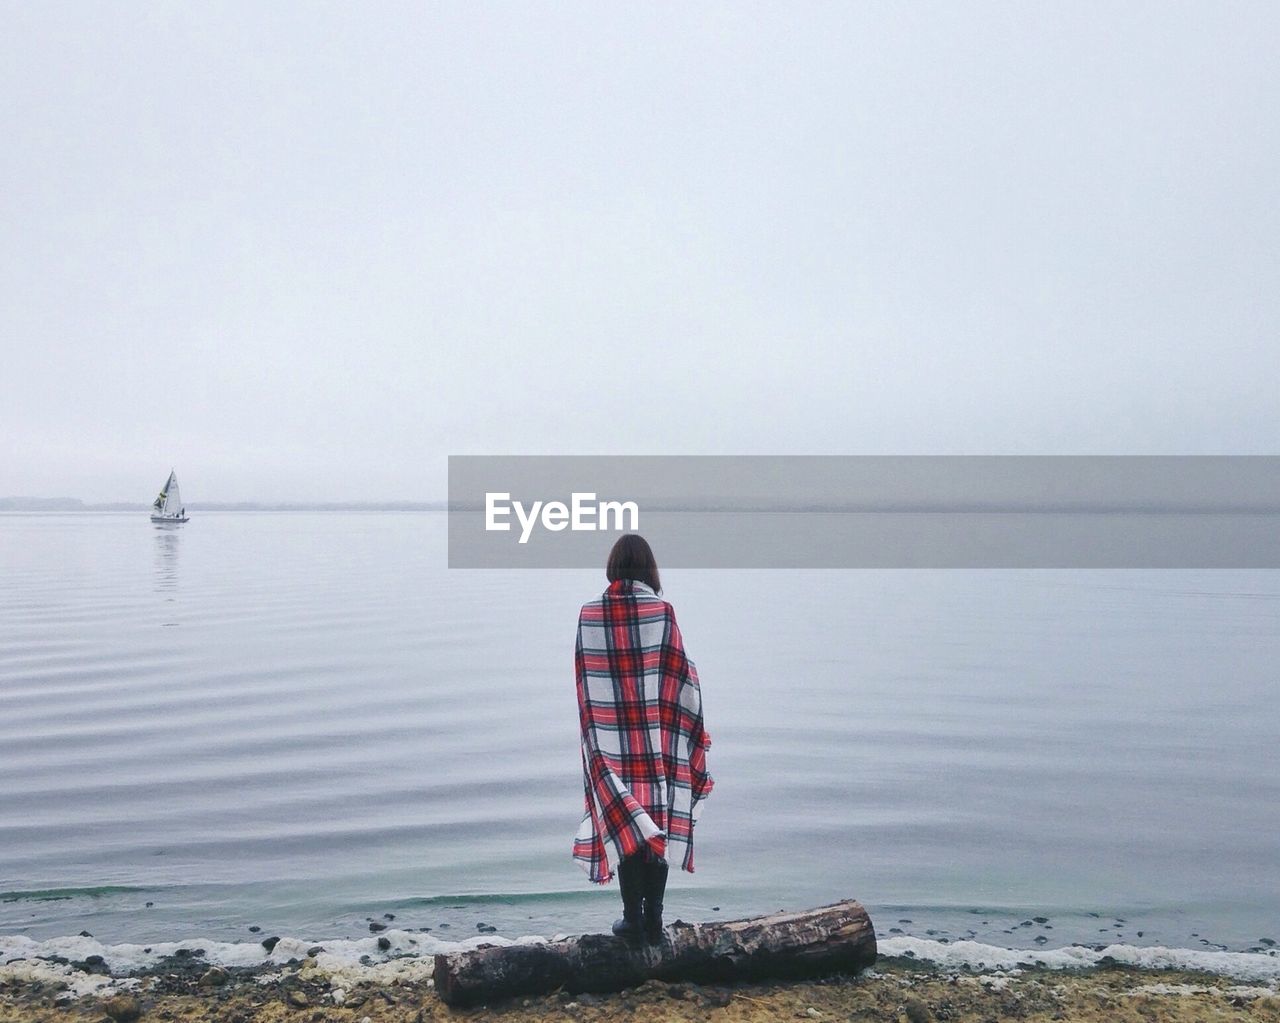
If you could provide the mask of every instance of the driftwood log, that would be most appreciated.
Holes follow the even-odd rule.
[[[691,924],[678,920],[666,927],[661,946],[634,946],[611,934],[587,934],[553,942],[480,947],[463,952],[435,955],[434,988],[444,1003],[455,1006],[473,1005],[520,995],[545,993],[561,989],[571,993],[617,991],[649,980],[708,982],[810,977],[841,972],[854,972],[874,963],[877,953],[874,930],[865,909],[857,901],[849,900],[815,909],[722,922]]]

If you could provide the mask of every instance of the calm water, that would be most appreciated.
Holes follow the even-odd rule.
[[[464,937],[484,922],[506,936],[602,928],[615,917],[616,885],[594,889],[568,855],[582,805],[572,665],[577,607],[604,587],[602,572],[447,571],[443,513],[207,513],[178,528],[153,528],[141,514],[5,515],[0,527],[0,932],[41,938],[89,930],[100,940],[251,936],[246,927],[311,937],[368,935],[369,916]],[[829,571],[669,572],[663,578],[701,675],[716,788],[699,824],[696,874],[672,873],[667,918],[729,917],[859,897],[882,932],[967,937],[1024,948],[1107,941],[1246,949],[1280,935],[1280,699],[1280,572]]]

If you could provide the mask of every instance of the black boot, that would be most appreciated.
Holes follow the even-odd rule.
[[[612,925],[613,933],[633,942],[638,942],[644,932],[642,904],[644,888],[644,865],[639,855],[622,859],[619,863],[617,873],[623,901],[624,915]]]
[[[668,872],[668,864],[664,862],[647,862],[643,864],[644,870],[643,890],[644,902],[644,928],[646,941],[651,944],[661,944],[664,934],[662,921],[663,901]]]

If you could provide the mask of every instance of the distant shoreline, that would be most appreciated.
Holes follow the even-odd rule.
[[[298,502],[276,503],[254,502],[191,502],[186,504],[187,512],[250,511],[445,511],[449,507],[446,501],[417,502],[413,501],[393,501],[389,502]],[[10,497],[0,499],[0,512],[148,512],[151,505],[144,502],[86,502],[76,498],[54,498]]]
[[[1067,515],[1280,515],[1280,505],[1269,503],[1176,504],[1134,503],[1099,504],[1062,502],[1041,504],[956,502],[951,504],[884,502],[813,503],[780,501],[769,504],[749,500],[741,503],[680,501],[647,503],[643,508],[649,512],[719,514],[914,514],[955,515],[962,514]],[[354,502],[332,501],[303,502],[213,501],[184,503],[188,512],[283,511],[445,511],[471,512],[483,510],[484,505],[476,502],[439,500],[425,501]],[[147,512],[153,506],[143,502],[86,502],[78,498],[0,497],[0,512]]]

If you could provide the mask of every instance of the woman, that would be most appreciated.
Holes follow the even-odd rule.
[[[710,739],[703,727],[700,687],[694,664],[686,656],[672,606],[658,597],[661,588],[656,561],[646,540],[631,533],[620,538],[611,550],[606,569],[609,585],[602,595],[581,607],[575,657],[586,809],[574,842],[573,855],[596,884],[609,882],[616,864],[625,913],[612,930],[631,941],[642,937],[655,945],[662,940],[662,908],[669,862],[693,872],[692,830],[702,802],[715,784],[705,765]]]

